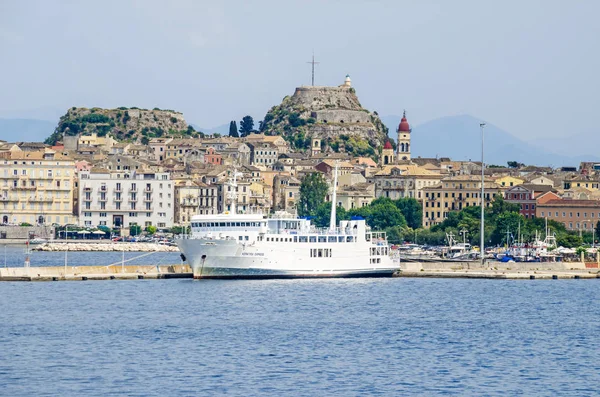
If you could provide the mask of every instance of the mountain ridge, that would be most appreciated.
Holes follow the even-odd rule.
[[[470,160],[477,161],[481,159],[481,132],[478,124],[485,121],[467,114],[451,116],[443,116],[412,127],[412,157],[449,157],[455,160]],[[487,164],[505,165],[509,161],[516,161],[529,165],[560,167],[561,166],[578,166],[581,161],[600,161],[600,157],[593,155],[576,155],[570,156],[551,152],[538,145],[523,140],[491,123],[486,122],[484,141],[485,145],[484,159]],[[395,132],[401,117],[395,115],[381,116],[382,121],[388,126],[391,138],[395,139]]]

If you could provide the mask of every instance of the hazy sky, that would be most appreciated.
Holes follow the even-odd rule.
[[[412,125],[443,116],[467,113],[488,121],[524,139],[551,138],[566,133],[581,134],[596,132],[599,87],[600,54],[598,50],[600,1],[483,1],[223,1],[34,1],[0,0],[0,117],[36,116],[64,112],[70,106],[170,108],[184,112],[187,121],[210,128],[251,113],[257,121],[286,95],[292,94],[296,86],[310,83],[310,59],[313,49],[318,62],[315,82],[320,85],[339,85],[349,73],[363,105],[384,115],[399,114],[406,108]]]

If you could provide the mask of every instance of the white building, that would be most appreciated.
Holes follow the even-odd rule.
[[[159,228],[172,227],[174,222],[174,184],[168,173],[142,172],[116,172],[103,169],[93,169],[89,171],[80,171],[79,176],[79,206],[78,210],[80,226],[97,226],[102,225],[114,228],[128,227],[135,224],[144,228],[151,225]]]

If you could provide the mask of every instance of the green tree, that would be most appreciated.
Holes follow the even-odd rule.
[[[330,227],[331,207],[331,203],[325,202],[319,206],[315,212],[314,217],[312,223],[318,227]],[[336,206],[336,225],[338,225],[340,220],[345,220],[349,219],[348,215],[345,209],[340,206]]]
[[[148,145],[149,143],[149,138],[147,136],[143,136],[141,139],[142,146],[143,145]]]
[[[239,136],[236,121],[232,121],[230,122],[229,131],[229,136],[232,137],[238,138]]]
[[[136,236],[140,234],[142,230],[140,225],[134,224],[129,227],[129,231],[131,236]]]
[[[562,246],[567,248],[571,248],[581,246],[582,244],[582,240],[578,235],[572,234],[561,234],[563,235],[558,235],[556,239],[558,246]]]
[[[248,115],[241,120],[240,125],[239,132],[241,137],[245,137],[254,131],[254,121],[252,117]]]
[[[401,211],[409,227],[416,229],[422,227],[422,206],[416,199],[412,198],[401,198],[395,201],[395,205]]]
[[[309,216],[314,215],[318,207],[325,202],[325,198],[329,191],[329,187],[322,174],[317,172],[315,172],[304,177],[300,187],[300,198],[298,204],[298,212],[299,216]]]
[[[367,223],[373,230],[384,230],[393,227],[406,227],[407,223],[401,211],[392,203],[385,203],[383,204],[378,204],[370,206],[370,213],[367,218]]]
[[[146,227],[145,231],[150,235],[154,235],[156,233],[157,229],[157,227],[152,225],[150,225]]]
[[[517,212],[506,212],[501,214],[496,218],[494,230],[491,237],[492,241],[492,244],[505,244],[510,245],[513,238],[517,239],[516,235],[520,224],[523,228],[525,224],[525,218]],[[507,231],[508,233],[508,242],[507,239]]]

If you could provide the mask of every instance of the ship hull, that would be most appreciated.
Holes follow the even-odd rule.
[[[355,252],[345,247],[344,253],[339,255],[339,259],[329,258],[307,258],[290,246],[278,247],[263,247],[259,250],[253,247],[247,247],[230,240],[217,240],[211,241],[195,239],[184,239],[176,241],[186,260],[192,268],[194,278],[199,279],[277,279],[300,278],[336,278],[391,277],[398,268],[389,257],[381,258],[383,263],[371,264],[369,256]]]

